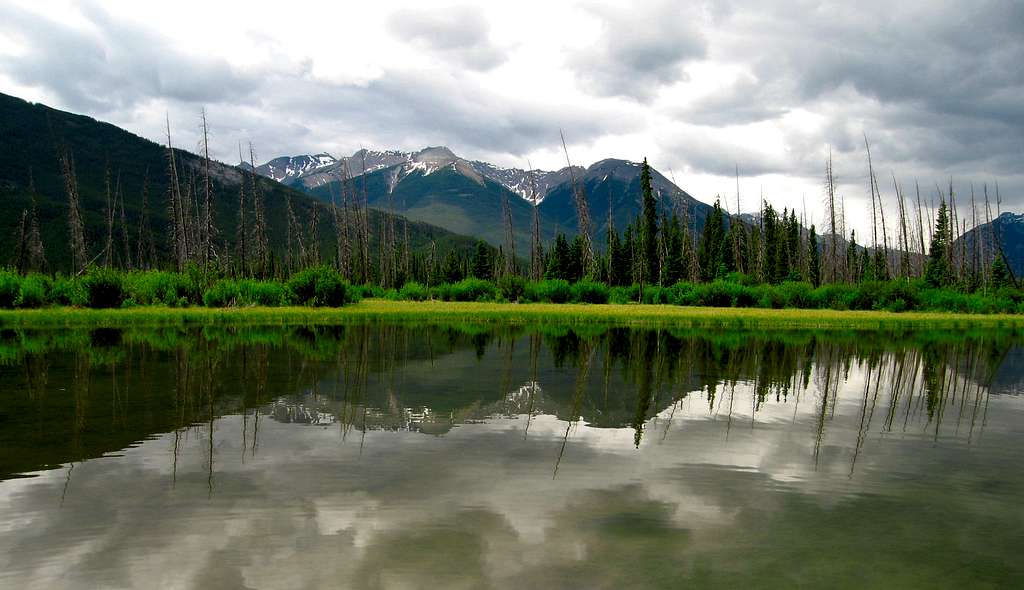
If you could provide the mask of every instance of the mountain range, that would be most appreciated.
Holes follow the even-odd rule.
[[[66,147],[73,155],[89,258],[98,255],[106,234],[104,214],[108,179],[113,192],[119,190],[123,196],[126,224],[134,245],[143,217],[143,199],[148,198],[147,211],[154,234],[157,257],[166,261],[170,257],[167,148],[107,123],[0,94],[0,253],[0,266],[11,263],[18,237],[22,212],[36,205],[43,242],[51,270],[69,270],[71,254],[68,242],[67,195],[57,158],[58,150]],[[334,250],[334,235],[329,213],[321,203],[306,193],[280,183],[261,179],[259,185],[264,199],[270,248],[281,257],[287,237],[287,203],[289,199],[301,228],[310,228],[314,208],[319,209],[319,239],[323,256],[329,260]],[[211,179],[219,252],[232,252],[235,242],[240,184],[249,176],[242,168],[211,161]],[[468,254],[475,247],[475,239],[418,221],[409,224],[410,246],[423,252],[433,240],[442,255],[451,248]],[[183,184],[201,185],[202,157],[184,150],[174,149]],[[379,227],[383,212],[370,210],[370,227]],[[377,232],[371,232],[371,248],[376,252]]]
[[[517,249],[528,247],[533,210],[537,206],[542,238],[547,240],[559,232],[574,234],[579,231],[574,187],[580,187],[587,196],[593,237],[598,243],[604,242],[609,222],[620,231],[641,212],[640,163],[617,159],[604,159],[585,168],[576,166],[550,171],[500,167],[486,162],[462,158],[446,147],[436,146],[413,152],[359,150],[350,156],[336,157],[326,154],[287,156],[277,158],[256,167],[257,172],[328,202],[342,193],[342,179],[349,178],[349,190],[365,191],[370,206],[394,211],[406,217],[436,225],[457,233],[478,236],[496,245],[504,242],[503,200],[509,201]],[[659,172],[652,169],[652,182],[656,197],[664,212],[686,213],[694,229],[700,228],[711,207],[688,194]]]
[[[640,163],[608,158],[591,165],[547,171],[506,168],[460,157],[446,147],[429,147],[416,152],[360,150],[349,156],[337,157],[324,153],[276,158],[255,168],[270,180],[261,181],[272,248],[281,253],[286,239],[286,204],[290,200],[301,227],[310,227],[313,210],[319,208],[321,252],[332,252],[333,232],[324,204],[338,198],[343,190],[364,193],[371,208],[371,227],[379,227],[383,215],[392,212],[409,219],[410,244],[419,250],[434,241],[442,253],[450,248],[469,253],[478,237],[498,247],[504,243],[502,202],[506,200],[512,213],[518,257],[527,257],[532,217],[536,209],[545,242],[559,232],[572,235],[578,232],[573,181],[587,195],[594,241],[603,242],[609,222],[620,232],[641,210]],[[123,194],[126,224],[132,236],[137,236],[143,216],[143,196],[148,192],[148,215],[154,231],[158,256],[167,259],[169,249],[167,207],[167,148],[107,123],[0,94],[0,252],[14,252],[22,213],[36,203],[42,237],[52,269],[67,269],[69,260],[66,190],[56,156],[64,145],[73,152],[90,257],[96,254],[105,233],[104,207],[107,181]],[[969,258],[976,243],[991,252],[992,236],[998,236],[1016,277],[1024,277],[1024,215],[1006,212],[960,237]],[[233,248],[239,189],[249,165],[210,164],[220,251]],[[662,211],[685,212],[693,230],[699,232],[712,206],[697,200],[654,169],[652,183]],[[182,179],[189,182],[201,175],[202,158],[185,150],[175,149]],[[340,178],[350,177],[344,188]]]

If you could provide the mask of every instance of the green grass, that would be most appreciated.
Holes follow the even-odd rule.
[[[759,329],[807,328],[820,329],[939,328],[943,329],[984,328],[1024,328],[1024,316],[999,314],[982,315],[932,312],[907,312],[688,307],[674,305],[503,303],[425,301],[421,302],[369,299],[340,308],[282,307],[250,307],[215,309],[202,307],[141,307],[126,309],[93,309],[65,307],[0,311],[0,327],[112,326],[215,325],[275,325],[338,324],[368,321],[438,323],[461,322],[538,324],[587,324],[654,325]]]

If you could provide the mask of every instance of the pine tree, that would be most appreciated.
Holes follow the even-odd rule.
[[[847,247],[846,260],[850,281],[856,283],[863,279],[862,269],[858,261],[858,246],[857,246],[855,230],[851,230],[849,243]]]
[[[486,242],[482,240],[478,240],[471,261],[471,271],[473,276],[478,279],[491,280],[493,277],[493,256]]]
[[[820,285],[821,274],[820,255],[815,227],[812,224],[808,236],[808,249],[807,253],[808,267],[808,280],[812,285],[816,287]]]
[[[940,203],[938,211],[935,228],[929,250],[929,257],[926,269],[925,276],[928,283],[937,287],[948,286],[952,281],[952,275],[950,266],[948,249],[951,241],[951,232],[948,208],[944,199]]]
[[[669,222],[665,227],[663,239],[665,243],[665,262],[663,276],[663,284],[672,285],[684,279],[686,270],[683,254],[683,238],[678,217],[673,214]]]
[[[990,271],[990,283],[994,289],[997,289],[1005,287],[1011,287],[1013,284],[1006,266],[1001,257],[997,256],[992,263]]]
[[[706,281],[710,281],[718,277],[722,270],[725,240],[724,227],[724,217],[719,201],[717,201],[706,219],[700,241],[698,256],[702,279]]]
[[[657,206],[653,192],[650,167],[645,157],[641,171],[641,180],[642,204],[640,233],[641,247],[641,271],[643,281],[651,283],[658,281],[659,272],[657,246],[658,225],[657,220]]]
[[[576,282],[584,276],[585,246],[583,238],[577,235],[573,240],[570,246],[566,269],[567,276],[565,278],[571,282]]]
[[[443,281],[450,284],[460,282],[464,277],[462,262],[454,250],[449,250],[441,267],[441,277]]]
[[[556,237],[555,245],[551,250],[545,275],[545,279],[558,279],[569,280],[570,250],[568,242],[563,234],[559,233]]]

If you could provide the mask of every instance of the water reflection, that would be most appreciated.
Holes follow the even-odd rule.
[[[681,579],[710,586],[825,584],[849,580],[856,559],[882,564],[861,578],[869,585],[936,586],[1020,580],[1021,570],[1009,548],[1020,546],[1021,436],[1016,432],[1024,411],[1018,392],[1020,335],[1014,332],[715,332],[680,329],[367,324],[340,326],[34,331],[8,331],[0,335],[0,480],[0,576],[0,584],[71,579],[70,587],[134,586],[174,562],[182,585],[345,586],[678,586]],[[960,573],[942,575],[951,550]],[[832,543],[838,550],[822,557],[814,543]],[[739,566],[732,561],[736,554],[757,555]],[[935,551],[927,560],[916,553],[922,544]],[[309,548],[303,559],[293,552],[297,542]],[[154,562],[166,547],[185,547]],[[214,547],[197,557],[189,546]]]

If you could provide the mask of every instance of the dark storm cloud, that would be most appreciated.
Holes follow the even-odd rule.
[[[538,146],[557,142],[558,128],[570,129],[576,141],[587,141],[610,131],[620,130],[635,122],[618,114],[576,105],[561,106],[528,102],[468,84],[459,76],[436,72],[392,71],[364,85],[329,84],[308,80],[295,84],[275,96],[271,111],[292,110],[303,113],[307,119],[332,122],[334,131],[356,137],[372,134],[388,146],[404,146],[408,148],[446,143],[457,152],[462,149],[476,149],[522,155]],[[344,142],[345,137],[335,136],[332,140]]]
[[[392,33],[400,39],[412,42],[435,53],[443,59],[450,60],[473,70],[489,70],[507,61],[503,51],[492,43],[489,37],[489,24],[478,9],[463,7],[449,10],[405,10],[398,12],[391,17],[389,24]]]
[[[644,5],[642,10],[632,5],[617,9],[596,6],[590,9],[601,22],[601,31],[592,46],[585,47],[569,57],[568,64],[587,91],[603,96],[622,96],[646,102],[652,99],[661,87],[684,79],[683,65],[687,61],[706,57],[707,45],[701,27],[700,14],[669,3]]]
[[[990,165],[1003,174],[1018,166],[1024,129],[1024,67],[1024,3],[999,1],[969,3],[949,2],[859,3],[855,6],[844,3],[808,1],[732,6],[716,15],[713,26],[732,33],[716,53],[721,60],[748,65],[758,83],[739,84],[728,89],[703,111],[704,121],[717,125],[744,123],[751,112],[765,114],[782,113],[797,106],[832,118],[826,129],[843,128],[848,121],[877,137],[879,145],[895,163],[924,162],[940,170],[968,163]],[[821,143],[841,144],[843,137],[821,136]],[[864,148],[854,141],[853,151]]]
[[[118,21],[96,6],[84,4],[81,9],[95,31],[84,31],[11,7],[0,9],[0,32],[18,40],[24,47],[23,55],[0,57],[0,68],[23,85],[43,87],[56,94],[68,108],[100,114],[128,108],[154,97],[190,102],[210,103],[238,99],[252,93],[259,85],[259,79],[235,69],[222,59],[192,56],[180,51],[168,40],[152,31],[143,30]]]

